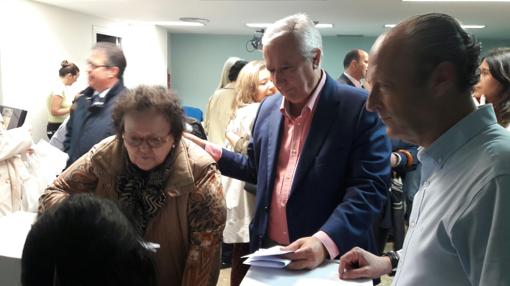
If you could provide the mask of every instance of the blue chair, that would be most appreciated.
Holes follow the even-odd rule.
[[[203,120],[203,113],[201,109],[195,107],[187,106],[183,106],[183,110],[185,114],[187,117],[191,117],[195,119],[200,122],[204,121]]]

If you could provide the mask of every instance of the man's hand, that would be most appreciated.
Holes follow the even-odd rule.
[[[287,267],[287,269],[295,270],[308,269],[312,269],[320,265],[326,258],[328,254],[326,249],[318,238],[314,237],[305,237],[295,241],[286,247],[282,248],[282,250],[291,250],[295,252],[287,254],[284,257],[293,260]]]
[[[205,148],[207,141],[200,138],[188,132],[183,132],[183,137],[188,139],[202,148],[205,149]]]
[[[358,247],[355,247],[340,258],[339,275],[341,279],[373,278],[377,278],[392,271],[391,261],[389,257],[380,257]]]

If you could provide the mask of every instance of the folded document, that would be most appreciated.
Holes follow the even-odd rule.
[[[277,268],[283,268],[290,264],[292,260],[281,257],[285,254],[294,252],[289,250],[285,251],[280,250],[281,246],[276,246],[266,249],[260,249],[253,253],[242,257],[243,258],[249,258],[243,262],[245,264],[255,266]]]

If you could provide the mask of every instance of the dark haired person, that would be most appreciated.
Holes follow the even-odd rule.
[[[125,89],[123,82],[123,74],[126,67],[126,61],[123,51],[115,44],[103,42],[99,42],[93,47],[87,62],[88,87],[81,92],[80,96],[76,99],[75,104],[76,108],[72,112],[67,124],[67,133],[63,144],[64,150],[69,156],[67,167],[84,154],[89,151],[92,146],[105,138],[114,134],[115,132],[112,119],[112,112],[115,102],[124,93]]]
[[[374,278],[397,269],[392,285],[470,285],[510,285],[510,248],[508,244],[510,233],[508,221],[510,214],[510,133],[499,125],[492,106],[486,105],[477,108],[471,98],[471,90],[478,80],[477,68],[479,63],[480,45],[472,36],[462,29],[458,21],[448,15],[432,13],[413,17],[402,22],[377,41],[371,53],[368,73],[371,89],[367,104],[367,109],[378,113],[386,125],[389,135],[423,147],[418,154],[422,167],[420,189],[415,195],[407,233],[401,251],[388,253],[380,257],[356,247],[341,257],[339,271],[342,279],[365,277]]]
[[[113,120],[117,135],[103,140],[61,174],[41,197],[41,212],[62,201],[71,193],[92,193],[98,196],[118,201],[139,234],[143,236],[144,240],[161,244],[155,256],[158,285],[216,285],[220,264],[220,246],[226,213],[220,175],[215,163],[205,151],[182,137],[184,122],[183,112],[175,96],[169,93],[166,88],[158,86],[139,86],[120,97],[113,112]]]
[[[26,239],[22,257],[22,271],[21,278],[23,286],[51,286],[55,285],[76,286],[92,286],[96,285],[123,286],[156,286],[155,270],[152,258],[153,254],[143,243],[142,238],[134,230],[131,224],[118,208],[111,200],[101,199],[91,194],[78,194],[71,196],[56,207],[49,210],[39,217],[32,227]]]
[[[348,52],[345,56],[343,62],[344,71],[337,80],[342,83],[350,85],[356,87],[363,88],[361,81],[365,79],[366,75],[369,57],[367,52],[363,50],[359,49],[355,49]]]
[[[483,58],[479,68],[480,70],[480,80],[475,87],[475,94],[477,94],[479,98],[483,96],[487,102],[492,104],[499,124],[508,129],[510,129],[510,48],[500,48],[489,51],[487,55]]]
[[[59,79],[58,86],[55,87],[50,94],[47,99],[48,116],[47,133],[48,138],[50,139],[69,114],[70,112],[74,95],[70,94],[69,87],[78,80],[80,69],[74,64],[65,60],[61,62],[61,67],[59,70]]]

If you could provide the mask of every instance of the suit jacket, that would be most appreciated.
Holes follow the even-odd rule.
[[[342,73],[337,80],[338,82],[349,85],[355,87],[355,84],[343,73]]]
[[[340,84],[328,76],[319,97],[311,125],[294,177],[286,209],[290,242],[302,237],[310,236],[320,230],[325,232],[334,240],[342,255],[356,245],[374,252],[375,248],[371,227],[373,223],[380,215],[390,181],[390,160],[391,145],[386,133],[385,128],[375,113],[368,112],[365,108],[367,96],[366,91]],[[252,250],[260,248],[268,230],[269,212],[274,184],[283,120],[283,116],[279,109],[283,97],[279,94],[267,98],[262,102],[255,120],[247,156],[223,150],[222,157],[218,162],[222,174],[257,184],[256,201],[256,212],[250,227],[250,242]]]

